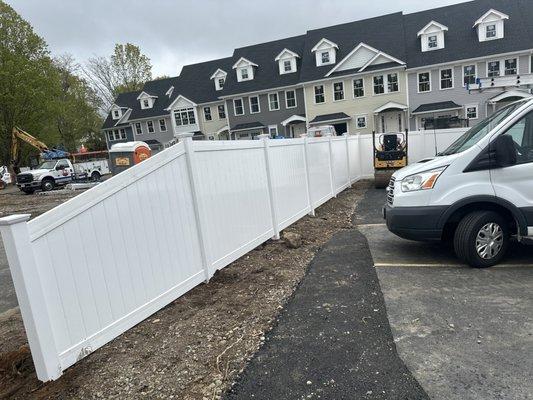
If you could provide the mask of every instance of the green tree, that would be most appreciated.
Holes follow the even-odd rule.
[[[50,121],[50,116],[54,111],[53,99],[59,95],[58,75],[49,54],[45,41],[34,32],[30,24],[21,18],[12,7],[0,0],[0,162],[7,165],[10,161],[11,133],[13,127],[18,125],[46,143],[53,143],[59,138]]]
[[[94,57],[89,59],[85,67],[85,73],[89,82],[102,101],[102,111],[107,112],[118,94],[121,93],[140,90],[144,83],[152,79],[152,66],[148,57],[142,53],[139,47],[135,45],[129,43],[125,44],[116,44],[113,55],[106,57]]]

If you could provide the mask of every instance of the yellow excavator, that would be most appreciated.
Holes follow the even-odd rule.
[[[12,131],[11,156],[11,166],[16,175],[20,172],[20,140],[30,145],[36,149],[41,153],[45,153],[50,150],[47,145],[33,136],[28,133],[17,127],[14,127]]]

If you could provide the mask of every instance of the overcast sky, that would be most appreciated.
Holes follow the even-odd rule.
[[[35,31],[47,41],[53,54],[71,53],[81,62],[94,55],[110,55],[115,43],[130,42],[140,46],[143,53],[151,59],[154,77],[162,75],[176,76],[183,65],[231,55],[234,48],[301,34],[307,30],[399,11],[410,12],[461,2],[461,0],[252,0],[24,0],[5,0],[34,27]]]

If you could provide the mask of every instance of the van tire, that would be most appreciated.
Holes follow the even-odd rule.
[[[507,221],[502,216],[495,212],[491,211],[475,211],[465,216],[460,222],[454,234],[454,249],[457,257],[472,267],[479,268],[485,268],[493,266],[499,263],[503,258],[508,248],[510,233]],[[481,232],[483,228],[491,224],[496,224],[494,226],[501,231],[501,246],[495,255],[490,258],[484,258],[480,256],[476,247],[478,236]]]
[[[53,190],[55,186],[55,182],[53,179],[49,178],[46,178],[42,180],[41,187],[42,191],[49,191]]]

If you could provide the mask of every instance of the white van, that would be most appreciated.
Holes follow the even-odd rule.
[[[465,133],[446,150],[436,156],[408,166],[394,173],[388,187],[387,202],[383,210],[388,229],[400,237],[418,241],[439,240],[452,240],[457,257],[474,267],[488,267],[497,264],[504,256],[511,236],[515,236],[520,241],[528,237],[533,237],[533,99],[515,102],[500,110]]]

